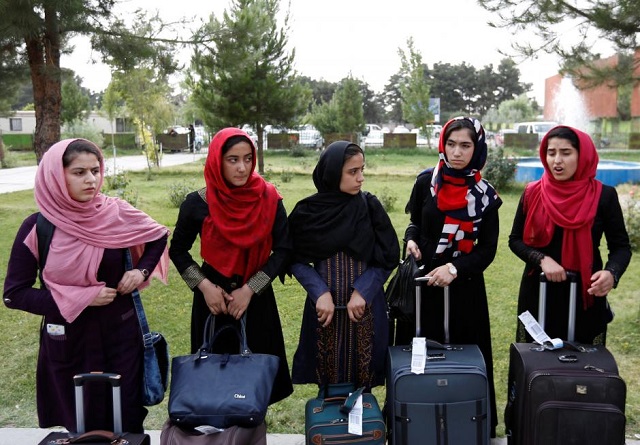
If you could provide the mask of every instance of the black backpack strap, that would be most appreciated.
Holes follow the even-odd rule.
[[[44,281],[42,275],[43,270],[45,265],[54,231],[56,227],[40,213],[38,213],[36,225],[36,231],[38,243],[39,267],[39,276],[42,288],[44,288]]]

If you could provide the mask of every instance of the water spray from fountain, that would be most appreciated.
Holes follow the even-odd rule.
[[[558,123],[576,128],[585,132],[589,131],[590,119],[585,102],[581,93],[574,85],[573,80],[569,75],[562,78],[558,88],[555,92],[553,101],[554,119]]]

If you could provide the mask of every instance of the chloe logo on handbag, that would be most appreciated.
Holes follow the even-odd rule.
[[[245,399],[246,397],[246,395],[235,393],[234,395],[234,399]]]

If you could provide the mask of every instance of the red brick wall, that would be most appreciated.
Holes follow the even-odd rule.
[[[632,92],[631,103],[631,117],[640,117],[640,84],[636,84]],[[640,78],[640,63],[637,63],[634,73],[634,78]],[[635,60],[640,62],[640,48],[637,48],[635,52]]]

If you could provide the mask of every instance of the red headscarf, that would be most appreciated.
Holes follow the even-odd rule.
[[[593,305],[593,296],[588,294],[593,263],[592,228],[603,184],[595,178],[599,158],[594,143],[588,134],[574,128],[566,127],[577,135],[579,142],[579,156],[577,169],[572,180],[558,182],[553,176],[546,159],[548,143],[548,132],[541,142],[539,153],[544,169],[543,178],[528,185],[525,192],[525,207],[526,217],[523,238],[524,243],[532,247],[543,247],[550,243],[556,226],[563,227],[562,256],[561,265],[568,270],[579,271],[581,276],[583,305],[585,309]]]
[[[34,193],[40,212],[56,227],[43,273],[43,277],[63,317],[69,322],[73,322],[77,317],[95,298],[106,283],[97,280],[97,274],[105,249],[130,248],[135,265],[140,257],[145,243],[156,240],[169,233],[168,229],[125,201],[98,193],[89,201],[81,202],[72,199],[68,193],[63,164],[63,157],[68,145],[79,139],[66,139],[55,144],[44,154],[36,173]],[[168,253],[166,248],[152,275],[166,283],[168,271]],[[37,235],[35,225],[24,242],[34,255],[38,257]],[[99,191],[104,179],[104,159],[100,159]],[[150,283],[144,282],[139,288],[143,288]]]
[[[282,198],[273,185],[267,182],[255,171],[256,157],[256,149],[249,135],[240,129],[231,127],[219,131],[211,141],[204,171],[206,186],[206,198],[209,209],[209,215],[204,221],[201,238],[201,255],[205,261],[225,276],[240,275],[245,281],[258,271],[267,261],[271,252],[272,244],[271,232],[274,224],[278,201]],[[224,178],[222,170],[223,156],[222,150],[227,140],[234,136],[243,136],[251,146],[253,157],[251,172],[247,183],[240,187],[231,186]]]

